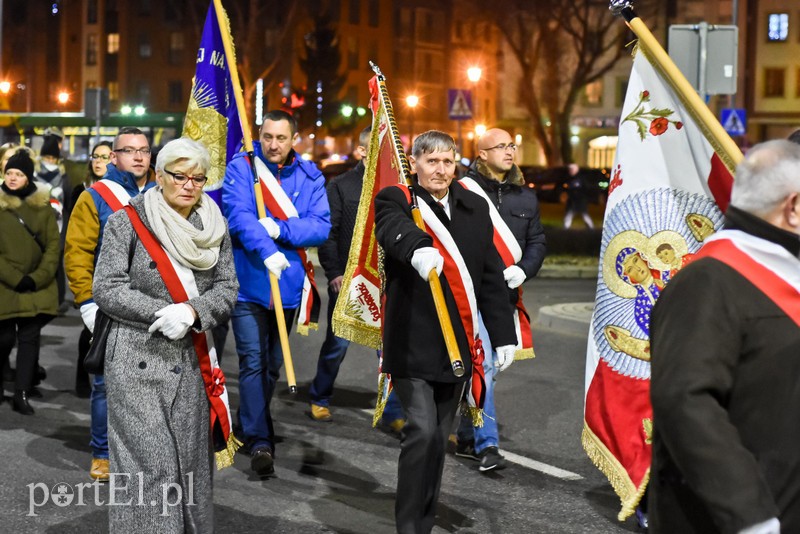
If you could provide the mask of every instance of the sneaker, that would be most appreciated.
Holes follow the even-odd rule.
[[[471,440],[466,442],[457,442],[456,444],[455,455],[459,457],[480,461],[481,459],[474,449],[474,441]]]
[[[312,403],[310,406],[311,410],[310,415],[313,420],[320,422],[328,422],[332,421],[332,415],[328,407],[324,406],[317,405]]]
[[[479,453],[480,459],[479,471],[484,472],[496,469],[501,469],[505,467],[505,459],[499,452],[498,447],[490,446]]]
[[[644,512],[638,505],[635,511],[635,514],[638,524],[641,529],[647,530],[649,525],[647,512]]]
[[[92,459],[89,475],[92,479],[100,481],[109,481],[109,459],[93,458]]]
[[[268,447],[262,446],[253,451],[251,455],[251,469],[256,472],[256,474],[262,477],[270,475],[274,473],[274,463],[272,450]]]

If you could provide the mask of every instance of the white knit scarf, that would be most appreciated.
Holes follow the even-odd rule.
[[[220,245],[226,231],[225,220],[218,206],[207,194],[203,193],[195,209],[202,221],[202,229],[197,228],[167,204],[160,189],[155,187],[148,190],[144,195],[145,212],[152,231],[167,252],[181,264],[191,269],[202,271],[213,268],[218,262]]]

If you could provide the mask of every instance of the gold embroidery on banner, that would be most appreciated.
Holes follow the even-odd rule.
[[[209,150],[211,165],[207,173],[208,181],[206,187],[214,186],[222,181],[226,166],[226,144],[227,126],[226,119],[214,109],[209,101],[213,89],[204,84],[200,85],[194,84],[183,126],[184,134],[190,138],[201,142]]]
[[[642,421],[644,433],[645,433],[645,443],[652,446],[652,440],[653,424],[652,419],[648,418],[644,418]]]

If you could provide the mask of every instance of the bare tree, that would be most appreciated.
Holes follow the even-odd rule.
[[[572,157],[570,122],[574,108],[583,88],[606,74],[626,52],[625,46],[629,33],[624,23],[609,12],[607,0],[508,0],[501,10],[479,1],[473,7],[478,15],[491,21],[499,30],[520,67],[519,100],[529,115],[533,132],[544,153],[548,165],[557,165],[570,162]]]
[[[294,0],[244,0],[222,1],[227,12],[235,50],[238,70],[248,117],[253,117],[256,86],[257,79],[264,79],[264,93],[268,94],[281,80],[282,76],[290,67],[295,55],[293,48],[295,41],[296,24],[303,11],[305,2]],[[209,4],[209,0],[189,0],[184,13],[188,20],[189,27],[196,28],[196,40],[199,41]],[[169,3],[183,4],[182,0],[165,0]],[[267,46],[267,33],[271,34],[269,41],[273,46]]]

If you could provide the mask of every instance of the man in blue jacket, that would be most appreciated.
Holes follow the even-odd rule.
[[[303,287],[309,274],[301,258],[302,249],[323,244],[331,229],[329,205],[326,194],[324,177],[313,163],[304,160],[291,148],[298,137],[296,120],[290,115],[278,109],[267,113],[260,131],[260,142],[254,149],[267,216],[259,220],[250,161],[246,154],[239,154],[227,165],[222,198],[232,240],[234,260],[240,287],[237,302],[231,318],[240,366],[240,398],[239,417],[245,443],[251,454],[251,467],[260,477],[273,473],[274,435],[269,406],[283,361],[275,312],[271,297],[269,273],[274,273],[279,280],[279,287],[288,329],[303,296]]]

